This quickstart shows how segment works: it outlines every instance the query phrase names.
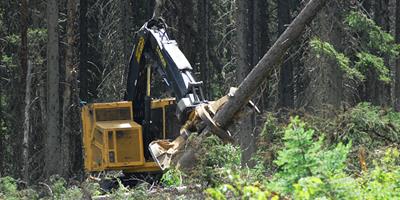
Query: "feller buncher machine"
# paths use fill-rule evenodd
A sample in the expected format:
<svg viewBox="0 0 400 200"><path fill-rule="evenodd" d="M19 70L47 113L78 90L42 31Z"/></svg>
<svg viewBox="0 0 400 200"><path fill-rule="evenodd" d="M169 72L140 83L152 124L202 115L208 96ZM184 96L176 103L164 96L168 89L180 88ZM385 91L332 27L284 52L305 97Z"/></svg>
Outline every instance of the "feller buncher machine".
<svg viewBox="0 0 400 200"><path fill-rule="evenodd" d="M134 37L134 45L129 63L126 90L124 101L119 102L99 103L88 104L82 107L82 118L84 157L84 164L86 172L121 171L126 173L162 171L170 167L172 161L177 158L184 146L187 138L194 132L200 133L204 128L208 127L210 131L219 135L231 135L228 131L221 129L212 119L220 107L227 101L228 97L234 94L236 89L232 88L228 95L216 101L209 101L205 99L201 81L196 81L193 75L191 65L179 48L176 41L171 39L167 33L167 25L161 17L161 10L165 0L156 0L153 18L144 24ZM250 100L249 105L259 112Z"/></svg>
<svg viewBox="0 0 400 200"><path fill-rule="evenodd" d="M213 125L213 131L222 131L213 122L211 117L223 102L224 98L215 102L208 102L203 95L202 83L195 80L192 73L192 67L178 46L176 41L170 39L166 31L167 27L163 20L159 18L148 21L136 34L134 40L134 47L130 59L126 90L124 101L118 102L86 104L82 109L84 160L84 165L87 172L96 172L112 170L121 170L125 172L144 172L159 171L168 168L173 154L179 149L191 132L196 132L200 124ZM165 86L166 90L157 90L161 84Z"/></svg>

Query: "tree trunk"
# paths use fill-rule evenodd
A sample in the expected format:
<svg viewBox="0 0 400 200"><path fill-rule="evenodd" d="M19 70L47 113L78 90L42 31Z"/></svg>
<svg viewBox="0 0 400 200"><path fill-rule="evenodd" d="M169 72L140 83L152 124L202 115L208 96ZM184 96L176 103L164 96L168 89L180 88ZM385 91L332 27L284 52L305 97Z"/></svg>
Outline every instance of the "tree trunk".
<svg viewBox="0 0 400 200"><path fill-rule="evenodd" d="M28 17L29 13L28 8L28 0L21 0L21 5L20 10L21 8L21 15L20 13L21 19L20 23L21 35L21 44L20 55L21 73L21 88L25 89L25 85L28 63L28 40L27 36L28 32Z"/></svg>
<svg viewBox="0 0 400 200"><path fill-rule="evenodd" d="M294 108L294 98L293 75L293 68L292 59L288 59L285 63L285 61L289 56L284 56L280 71L279 88L279 101L278 105L283 108ZM291 0L278 0L278 33L281 34L285 31L286 27L291 21L291 13L290 2Z"/></svg>
<svg viewBox="0 0 400 200"><path fill-rule="evenodd" d="M79 98L85 101L88 101L88 80L87 82L88 76L88 43L87 21L87 16L88 0L80 0L80 9L79 24L80 42L80 46L79 48L80 52L79 57L80 55L79 64Z"/></svg>
<svg viewBox="0 0 400 200"><path fill-rule="evenodd" d="M395 97L395 108L399 113L400 111L400 58L398 58L396 62L395 82L395 93L394 91ZM400 0L396 0L396 10L395 27L396 25L395 35L396 43L400 44Z"/></svg>
<svg viewBox="0 0 400 200"><path fill-rule="evenodd" d="M72 113L74 105L76 86L76 79L75 81L76 73L75 65L76 61L75 48L76 42L75 33L76 5L75 0L68 0L67 5L67 43L65 63L65 77L63 99L63 124L61 138L62 164L63 172L62 176L67 177L72 165L71 155L74 151L71 151L70 141L73 134L74 126L77 126L79 124L73 124L74 120L72 116Z"/></svg>
<svg viewBox="0 0 400 200"><path fill-rule="evenodd" d="M343 74L336 61L328 56L323 56L317 57L311 51L305 58L305 74L309 80L306 84L304 96L305 101L303 105L307 110L319 115L326 117L330 117L335 112L331 112L340 108L343 98ZM311 28L311 32L316 33L311 36L319 38L323 41L335 44L335 48L340 50L344 49L341 44L345 36L339 26L335 24L337 20L343 19L342 14L337 3L333 2L315 17L315 22Z"/></svg>
<svg viewBox="0 0 400 200"><path fill-rule="evenodd" d="M6 125L5 123L3 111L3 87L0 87L0 126L2 127ZM6 138L5 137L6 132L2 129L0 129L0 152L6 152L5 143ZM0 153L0 177L4 177L3 176L5 169L4 170L5 166L4 164L5 162L5 154L7 153ZM2 57L3 48L0 48L0 56ZM2 70L0 67L0 74L4 72ZM0 84L4 84L2 80L0 80Z"/></svg>
<svg viewBox="0 0 400 200"><path fill-rule="evenodd" d="M189 61L193 61L194 59L194 55L192 50L194 46L192 35L193 31L193 27L192 27L194 19L193 10L193 0L178 0L180 1L176 1L179 5L177 12L178 12L176 17L177 17L178 22L177 27L179 31L177 32L179 44L181 44L179 46L182 51Z"/></svg>
<svg viewBox="0 0 400 200"><path fill-rule="evenodd" d="M237 56L236 54L237 59L236 80L237 84L240 84L251 70L252 62L253 57L254 53L252 48L254 43L254 23L253 19L254 9L254 0L237 0L236 3L236 25L237 37L236 42ZM239 131L238 141L242 150L242 165L252 165L252 163L249 163L251 157L255 150L255 138L253 134L254 120L253 121L254 116L250 114L244 117L238 125Z"/></svg>
<svg viewBox="0 0 400 200"><path fill-rule="evenodd" d="M45 144L45 167L46 177L55 174L59 174L62 170L59 164L61 158L60 145L60 134L59 121L60 117L59 106L59 47L58 20L58 0L48 0L47 3L47 26L48 32L47 55L47 125L47 134Z"/></svg>
<svg viewBox="0 0 400 200"><path fill-rule="evenodd" d="M30 116L31 99L32 77L32 73L33 67L31 63L28 63L27 73L26 80L25 101L24 115L23 132L22 152L23 162L22 172L24 181L28 183L29 183L29 142L31 125Z"/></svg>
<svg viewBox="0 0 400 200"><path fill-rule="evenodd" d="M130 55L133 47L132 31L133 25L133 20L131 20L133 14L132 13L132 5L130 4L130 0L127 0L123 1L119 1L119 10L120 10L119 14L120 14L119 18L121 21L119 27L120 36L121 36L120 40L123 41L124 48L123 49L123 57L122 55L123 61L123 65L125 66L123 76L119 79L121 80L121 84L123 87L126 85L125 80L127 79L123 78L128 76L129 60Z"/></svg>
<svg viewBox="0 0 400 200"><path fill-rule="evenodd" d="M28 64L28 17L29 13L28 6L28 0L21 0L20 12L21 20L20 22L21 36L20 62L21 66L20 89L20 94L25 96L25 106L23 101L21 102L24 108L24 122L23 127L22 148L22 174L24 181L28 182L28 172L29 168L28 157L28 148L30 123L29 120L29 104L31 96L30 95L30 82L28 86L27 80L31 81L31 78L26 75L31 72L27 72Z"/></svg>
<svg viewBox="0 0 400 200"><path fill-rule="evenodd" d="M270 5L268 1L257 1L258 15L256 19L257 29L258 35L257 44L254 46L258 49L257 52L257 57L253 59L253 66L257 64L257 63L264 55L267 51L271 44L270 43L270 29L269 24L270 24L272 20L272 16L269 9ZM269 108L270 101L268 99L269 95L266 91L265 93L260 87L259 91L260 91L261 98L260 102L258 106L263 111ZM266 83L263 84L266 85Z"/></svg>
<svg viewBox="0 0 400 200"><path fill-rule="evenodd" d="M199 52L200 73L201 79L204 83L204 88L211 88L210 81L211 83L212 78L210 77L208 72L213 70L209 67L210 58L209 57L209 4L207 0L199 0L198 4L197 4L199 12L198 17L198 24L197 22L198 27L197 29L199 32L199 43L198 45L200 53ZM207 99L212 99L211 95L209 90L204 91L204 92Z"/></svg>

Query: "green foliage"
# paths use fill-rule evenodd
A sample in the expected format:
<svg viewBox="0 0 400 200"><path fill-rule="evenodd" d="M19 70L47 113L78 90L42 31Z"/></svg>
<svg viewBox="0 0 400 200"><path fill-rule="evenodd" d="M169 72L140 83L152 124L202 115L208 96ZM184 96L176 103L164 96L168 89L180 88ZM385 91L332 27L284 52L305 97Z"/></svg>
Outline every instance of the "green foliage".
<svg viewBox="0 0 400 200"><path fill-rule="evenodd" d="M365 72L366 74L366 69L370 68L374 68L376 71L378 75L379 80L384 81L382 82L388 83L391 81L389 68L385 65L383 58L374 55L366 52L359 52L361 53L357 53L356 57L359 59L355 63L355 68L359 69Z"/></svg>
<svg viewBox="0 0 400 200"><path fill-rule="evenodd" d="M82 189L88 193L89 195L93 196L97 196L101 194L102 193L101 190L99 183L93 182L86 182L82 183Z"/></svg>
<svg viewBox="0 0 400 200"><path fill-rule="evenodd" d="M111 199L120 200L132 199L139 200L143 200L148 199L147 191L148 185L147 183L140 184L136 187L132 189L129 188L124 186L119 179L118 182L119 185L117 190L113 190L111 194L110 195Z"/></svg>
<svg viewBox="0 0 400 200"><path fill-rule="evenodd" d="M29 59L33 64L37 66L39 65L43 65L46 57L46 51L47 33L47 29L38 28L34 29L28 29L28 49L32 49L29 52ZM11 49L15 49L15 51L6 51L2 56L0 61L5 64L8 68L15 69L18 65L18 55L16 49L18 49L21 41L20 35L16 34L11 34L4 38L6 45L7 43L7 48Z"/></svg>
<svg viewBox="0 0 400 200"><path fill-rule="evenodd" d="M216 136L214 135L209 137L204 141L204 145L207 150L207 155L203 158L202 162L207 166L218 167L227 167L240 165L241 158L240 153L240 151L237 146L235 146L231 144L223 144L223 142Z"/></svg>
<svg viewBox="0 0 400 200"><path fill-rule="evenodd" d="M311 176L300 179L299 182L294 185L294 191L293 195L294 199L306 200L313 199L344 199L352 200L375 199L400 199L400 167L398 164L399 158L399 154L397 149L388 148L385 155L379 162L375 161L375 168L370 171L362 173L360 177L356 179L343 173L327 177L323 179L318 177Z"/></svg>
<svg viewBox="0 0 400 200"><path fill-rule="evenodd" d="M43 65L46 57L46 53L47 33L47 29L42 29L38 28L36 29L29 29L28 32L28 42L29 40L28 47L30 49L35 49L35 51L31 51L29 55L29 59L34 63L31 63L37 66L39 65Z"/></svg>
<svg viewBox="0 0 400 200"><path fill-rule="evenodd" d="M0 198L4 198L12 200L14 199L18 199L18 195L17 184L15 180L13 178L9 177L2 177L4 178L0 178Z"/></svg>
<svg viewBox="0 0 400 200"><path fill-rule="evenodd" d="M390 56L398 56L400 49L400 45L395 43L395 39L391 34L384 31L372 20L368 18L364 13L358 12L353 11L346 17L345 22L349 27L352 32L360 33L361 37L361 44L366 44L364 49L368 49L378 51L378 54L381 55L386 54Z"/></svg>
<svg viewBox="0 0 400 200"><path fill-rule="evenodd" d="M373 106L369 103L360 103L355 107L351 109L347 112L339 116L339 120L336 127L340 140L353 141L355 145L363 145L369 148L374 148L387 145L390 143L400 142L400 113L396 112L392 110L384 110L377 106Z"/></svg>
<svg viewBox="0 0 400 200"><path fill-rule="evenodd" d="M278 158L274 161L280 168L279 172L274 175L274 182L270 185L277 191L287 193L293 190L293 184L304 177L313 176L319 176L323 177L330 176L342 172L345 167L345 162L351 145L344 145L340 143L333 149L323 148L323 143L324 139L321 135L318 140L314 142L314 130L305 128L305 123L300 121L299 117L291 118L291 122L286 129L283 140L284 140L284 149L278 152Z"/></svg>
<svg viewBox="0 0 400 200"><path fill-rule="evenodd" d="M66 193L67 189L67 185L66 180L58 176L51 176L49 179L51 188L55 199L59 199Z"/></svg>
<svg viewBox="0 0 400 200"><path fill-rule="evenodd" d="M219 200L226 199L240 199L238 198L245 199L267 199L270 197L275 198L277 197L273 197L272 193L268 191L266 187L258 182L253 182L249 181L248 176L250 174L243 173L243 171L238 170L234 171L232 170L226 169L221 173L222 177L225 177L224 183L217 186L213 188L209 188L205 191L206 195L210 198Z"/></svg>
<svg viewBox="0 0 400 200"><path fill-rule="evenodd" d="M81 188L80 188L76 186L73 186L69 188L64 192L66 193L62 194L60 199L81 199L83 198L83 194Z"/></svg>
<svg viewBox="0 0 400 200"><path fill-rule="evenodd" d="M11 177L6 176L8 177L4 177L0 178L0 199L14 200L18 200L22 199L27 200L31 200L38 199L38 196L37 192L31 189L18 190L17 181Z"/></svg>
<svg viewBox="0 0 400 200"><path fill-rule="evenodd" d="M206 182L211 185L218 184L220 181L219 172L220 174L221 169L229 169L236 168L240 167L241 161L241 152L239 147L231 144L224 144L217 136L213 135L208 137L203 141L202 146L198 153L199 157L198 165L196 165L196 169L191 173L191 180L199 180L202 182Z"/></svg>
<svg viewBox="0 0 400 200"><path fill-rule="evenodd" d="M131 199L140 200L145 200L149 199L148 190L149 186L148 183L142 183L135 187L131 193L130 196Z"/></svg>
<svg viewBox="0 0 400 200"><path fill-rule="evenodd" d="M315 38L310 41L310 45L312 49L316 54L318 58L323 55L335 60L347 77L363 81L365 80L365 75L368 71L368 69L372 69L376 72L378 79L385 83L389 83L391 80L390 69L386 65L383 57L385 56L389 59L396 59L400 51L400 44L396 44L394 38L391 34L384 31L372 20L362 13L353 11L345 18L345 23L350 31L355 35L360 36L357 38L356 47L354 43L348 44L354 48L353 52L346 54L338 52L333 45L328 42L322 41L318 38ZM357 58L354 62L349 61L351 56Z"/></svg>
<svg viewBox="0 0 400 200"><path fill-rule="evenodd" d="M161 179L161 183L162 183L167 186L181 186L182 184L182 175L183 175L181 171L177 169L170 169L165 173L164 173Z"/></svg>
<svg viewBox="0 0 400 200"><path fill-rule="evenodd" d="M361 185L354 179L350 177L343 174L340 174L335 176L324 178L317 177L313 176L309 177L305 177L299 180L298 183L294 184L293 198L301 200L322 199L345 199L347 200L360 199L361 189Z"/></svg>
<svg viewBox="0 0 400 200"><path fill-rule="evenodd" d="M350 59L345 55L343 53L339 53L334 47L333 45L327 42L322 41L318 38L315 38L310 41L310 45L313 50L318 58L322 56L323 55L330 57L332 59L336 60L339 66L345 73L345 74L351 78L360 79L358 80L363 80L366 78L365 77L360 71L355 68L351 67Z"/></svg>
<svg viewBox="0 0 400 200"><path fill-rule="evenodd" d="M81 187L76 186L72 185L73 186L68 186L67 182L62 177L56 176L51 176L50 179L49 177L50 187L52 191L53 197L51 198L56 199L82 199L83 197L83 192Z"/></svg>

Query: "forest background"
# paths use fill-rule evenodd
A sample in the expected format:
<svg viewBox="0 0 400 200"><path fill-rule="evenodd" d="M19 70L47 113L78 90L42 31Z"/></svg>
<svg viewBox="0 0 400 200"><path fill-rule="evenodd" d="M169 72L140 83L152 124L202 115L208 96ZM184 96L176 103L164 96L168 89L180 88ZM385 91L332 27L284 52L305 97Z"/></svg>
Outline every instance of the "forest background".
<svg viewBox="0 0 400 200"><path fill-rule="evenodd" d="M105 0L20 0L16 1L2 0L0 7L0 176L11 176L29 183L45 180L56 173L65 178L77 179L84 177L81 145L80 102L100 102L121 100L125 91L126 73L135 33L153 14L154 1L144 0L111 1ZM371 119L365 126L371 131L372 114L382 127L393 126L391 130L383 129L376 133L383 142L379 147L398 146L399 119L396 111L400 111L400 0L329 0L300 38L282 58L279 66L259 88L253 99L263 114L250 113L244 116L236 126L234 133L241 150L240 162L242 166L258 166L254 158L262 150L268 149L267 163L279 157L277 149L273 149L275 141L282 147L284 131L278 136L272 131L265 133L266 128L272 117L280 124L289 124L289 116L299 115L317 125L310 127L325 132L328 141L345 141L340 133L348 126L335 124L357 111L368 116L360 116L363 120ZM194 68L198 80L203 80L207 99L216 99L224 95L230 86L237 86L265 54L307 2L298 0L179 0L167 1L162 15L169 26L169 30ZM369 143L351 137L354 152L367 147ZM357 164L358 170L362 168L362 164ZM292 124L301 123L292 120Z"/></svg>

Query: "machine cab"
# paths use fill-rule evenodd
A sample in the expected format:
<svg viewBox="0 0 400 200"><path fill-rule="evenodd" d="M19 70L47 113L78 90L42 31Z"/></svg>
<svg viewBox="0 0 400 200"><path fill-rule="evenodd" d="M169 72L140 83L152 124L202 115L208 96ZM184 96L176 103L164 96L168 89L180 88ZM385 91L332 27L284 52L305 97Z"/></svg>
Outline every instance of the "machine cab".
<svg viewBox="0 0 400 200"><path fill-rule="evenodd" d="M137 172L156 171L160 170L157 164L145 156L144 150L146 147L141 125L133 120L132 102L126 101L121 102L103 103L96 103L85 105L82 109L83 142L84 150L84 162L86 171L91 172L109 170L122 170L130 172ZM155 122L154 126L162 128L156 129L158 133L156 137L150 139L163 139L167 138L168 127L166 126L166 122L168 107L174 105L175 99L152 100L152 112L154 112Z"/></svg>

